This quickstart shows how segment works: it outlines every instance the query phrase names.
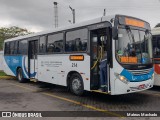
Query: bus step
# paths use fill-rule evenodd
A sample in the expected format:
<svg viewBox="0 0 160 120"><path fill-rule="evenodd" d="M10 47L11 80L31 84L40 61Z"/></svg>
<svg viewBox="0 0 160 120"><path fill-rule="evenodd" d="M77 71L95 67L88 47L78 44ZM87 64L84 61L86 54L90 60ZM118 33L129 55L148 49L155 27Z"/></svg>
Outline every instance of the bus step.
<svg viewBox="0 0 160 120"><path fill-rule="evenodd" d="M110 94L107 92L103 92L100 90L91 90L91 92L103 93L104 94Z"/></svg>
<svg viewBox="0 0 160 120"><path fill-rule="evenodd" d="M33 78L30 78L30 81L34 82L38 82L38 80Z"/></svg>

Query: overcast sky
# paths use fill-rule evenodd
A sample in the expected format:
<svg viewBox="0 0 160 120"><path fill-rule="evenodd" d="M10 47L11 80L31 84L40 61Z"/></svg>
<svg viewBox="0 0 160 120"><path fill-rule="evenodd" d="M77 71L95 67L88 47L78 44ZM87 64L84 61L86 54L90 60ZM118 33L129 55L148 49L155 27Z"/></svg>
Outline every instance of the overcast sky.
<svg viewBox="0 0 160 120"><path fill-rule="evenodd" d="M26 28L31 31L36 32L54 28L54 7L53 3L54 1L58 2L59 26L63 26L71 24L67 21L72 19L72 15L71 11L68 6L70 5L70 6L76 10L76 22L80 22L86 20L92 19L103 16L103 10L105 7L106 11L106 15L119 14L129 15L143 19L149 22L150 23L152 28L158 23L160 23L160 0L0 0L0 27L18 26L19 27Z"/></svg>

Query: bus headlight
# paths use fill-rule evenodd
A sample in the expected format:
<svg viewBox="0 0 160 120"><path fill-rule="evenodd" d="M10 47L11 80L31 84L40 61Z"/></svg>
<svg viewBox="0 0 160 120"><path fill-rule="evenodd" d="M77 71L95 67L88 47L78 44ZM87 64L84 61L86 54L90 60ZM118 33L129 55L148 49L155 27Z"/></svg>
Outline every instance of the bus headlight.
<svg viewBox="0 0 160 120"><path fill-rule="evenodd" d="M119 79L122 81L125 81L126 80L124 76L119 75Z"/></svg>
<svg viewBox="0 0 160 120"><path fill-rule="evenodd" d="M125 76L119 75L119 80L125 83L126 84L128 84L128 80L124 77Z"/></svg>
<svg viewBox="0 0 160 120"><path fill-rule="evenodd" d="M129 82L125 77L117 73L115 73L116 78L123 82L123 83L128 84Z"/></svg>

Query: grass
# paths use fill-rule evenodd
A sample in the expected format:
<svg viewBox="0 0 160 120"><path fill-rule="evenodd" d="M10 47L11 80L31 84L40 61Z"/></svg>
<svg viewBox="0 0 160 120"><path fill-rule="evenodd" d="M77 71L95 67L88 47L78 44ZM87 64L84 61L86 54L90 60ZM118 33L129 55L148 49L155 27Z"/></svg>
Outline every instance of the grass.
<svg viewBox="0 0 160 120"><path fill-rule="evenodd" d="M6 74L2 71L0 71L0 76L6 76Z"/></svg>

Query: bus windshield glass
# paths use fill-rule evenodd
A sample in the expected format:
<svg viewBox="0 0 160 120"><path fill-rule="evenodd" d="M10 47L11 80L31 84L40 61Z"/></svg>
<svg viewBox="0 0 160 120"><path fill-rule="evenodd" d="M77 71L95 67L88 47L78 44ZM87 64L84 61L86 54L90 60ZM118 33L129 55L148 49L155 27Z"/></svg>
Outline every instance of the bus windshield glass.
<svg viewBox="0 0 160 120"><path fill-rule="evenodd" d="M129 27L127 28L119 28L118 33L118 40L116 42L116 56L119 62L123 64L147 64L152 63L152 50L151 35L148 31L134 30L129 28Z"/></svg>

